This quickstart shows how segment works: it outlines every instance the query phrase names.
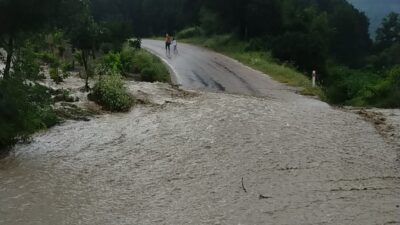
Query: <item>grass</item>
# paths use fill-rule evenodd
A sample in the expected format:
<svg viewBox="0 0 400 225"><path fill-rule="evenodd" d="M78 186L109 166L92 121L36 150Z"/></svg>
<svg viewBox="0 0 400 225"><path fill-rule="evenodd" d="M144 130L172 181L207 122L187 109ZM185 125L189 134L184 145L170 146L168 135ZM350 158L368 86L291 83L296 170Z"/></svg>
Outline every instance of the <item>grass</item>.
<svg viewBox="0 0 400 225"><path fill-rule="evenodd" d="M169 71L166 67L158 57L143 49L136 49L126 44L125 44L121 53L120 54L121 64L122 62L121 68L123 68L124 72L136 73L141 75L142 81L151 82L170 82L171 80Z"/></svg>
<svg viewBox="0 0 400 225"><path fill-rule="evenodd" d="M214 36L210 38L198 37L189 38L180 40L180 41L197 45L208 48L233 58L246 65L252 68L260 71L271 76L274 79L282 83L284 83L290 86L302 88L301 94L311 96L317 96L323 100L327 100L321 88L312 86L311 80L306 76L289 65L281 64L276 60L272 58L270 54L266 52L256 51L246 51L247 44L244 42L238 41L234 39L229 35L220 35L218 36Z"/></svg>

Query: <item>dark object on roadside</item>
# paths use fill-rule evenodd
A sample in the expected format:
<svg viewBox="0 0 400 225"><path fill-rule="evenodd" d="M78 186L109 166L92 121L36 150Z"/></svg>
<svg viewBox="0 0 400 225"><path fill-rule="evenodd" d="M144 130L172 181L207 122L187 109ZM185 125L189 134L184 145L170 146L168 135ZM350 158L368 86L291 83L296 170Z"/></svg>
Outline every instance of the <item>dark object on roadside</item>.
<svg viewBox="0 0 400 225"><path fill-rule="evenodd" d="M259 199L269 199L273 197L265 196L260 194L259 197Z"/></svg>
<svg viewBox="0 0 400 225"><path fill-rule="evenodd" d="M141 38L137 38L134 40L130 40L128 41L129 45L135 49L141 49L141 46L142 42Z"/></svg>

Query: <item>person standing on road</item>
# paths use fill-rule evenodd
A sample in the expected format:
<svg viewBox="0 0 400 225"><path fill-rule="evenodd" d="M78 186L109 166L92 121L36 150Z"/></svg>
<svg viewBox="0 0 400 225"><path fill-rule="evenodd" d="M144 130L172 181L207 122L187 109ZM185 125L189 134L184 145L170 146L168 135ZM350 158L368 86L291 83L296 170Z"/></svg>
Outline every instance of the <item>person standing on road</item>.
<svg viewBox="0 0 400 225"><path fill-rule="evenodd" d="M173 53L176 55L178 54L177 43L177 41L175 37L173 37L172 42Z"/></svg>
<svg viewBox="0 0 400 225"><path fill-rule="evenodd" d="M171 36L169 36L168 32L166 35L165 43L166 53L169 57L170 55L170 50L171 40Z"/></svg>

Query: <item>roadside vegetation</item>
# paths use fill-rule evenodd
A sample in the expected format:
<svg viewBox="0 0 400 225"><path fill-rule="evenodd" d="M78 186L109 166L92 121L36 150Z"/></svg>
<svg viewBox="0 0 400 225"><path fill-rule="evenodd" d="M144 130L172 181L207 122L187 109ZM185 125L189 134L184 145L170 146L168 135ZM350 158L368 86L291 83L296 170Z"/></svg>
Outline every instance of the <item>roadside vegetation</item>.
<svg viewBox="0 0 400 225"><path fill-rule="evenodd" d="M169 82L170 80L169 72L159 59L141 48L140 44L140 40L129 40L122 46L122 50L119 52L110 52L100 57L96 62L96 67L95 72L99 78L89 96L89 99L94 101L100 105L106 110L117 112L124 112L129 111L131 107L135 104L135 99L128 91L124 84L123 78L138 75L138 80L148 82Z"/></svg>
<svg viewBox="0 0 400 225"><path fill-rule="evenodd" d="M140 80L152 82L169 82L169 72L160 61L149 53L140 49L141 43L140 39L131 40L132 34L132 26L120 18L95 18L93 8L93 1L87 0L36 0L32 1L16 0L2 0L0 6L0 20L2 24L0 28L0 59L5 68L0 71L0 153L5 147L22 140L27 140L32 133L53 126L62 120L58 117L85 119L81 116L90 113L78 108L74 103L80 99L71 96L68 90L56 89L52 86L46 86L49 78L62 87L64 81L72 76L83 79L81 91L89 95L91 99L100 105L106 110L114 112L126 112L135 104L135 100L125 85L125 78L129 78L133 75ZM72 115L77 111L80 115Z"/></svg>

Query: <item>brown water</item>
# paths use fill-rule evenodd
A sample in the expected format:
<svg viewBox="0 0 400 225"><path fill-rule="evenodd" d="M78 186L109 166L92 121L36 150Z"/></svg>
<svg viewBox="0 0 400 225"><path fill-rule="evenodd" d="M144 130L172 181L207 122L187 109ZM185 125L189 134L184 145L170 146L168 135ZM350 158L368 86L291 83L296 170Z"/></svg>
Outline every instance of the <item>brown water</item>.
<svg viewBox="0 0 400 225"><path fill-rule="evenodd" d="M19 225L89 224L98 225L145 224L244 224L400 224L400 207L399 150L380 136L372 125L355 114L336 110L319 101L287 93L281 98L260 98L214 93L187 94L163 84L130 83L130 90L153 104L136 106L130 113L124 114L103 115L88 122L68 122L35 136L32 143L17 145L10 156L0 161L0 224Z"/></svg>

